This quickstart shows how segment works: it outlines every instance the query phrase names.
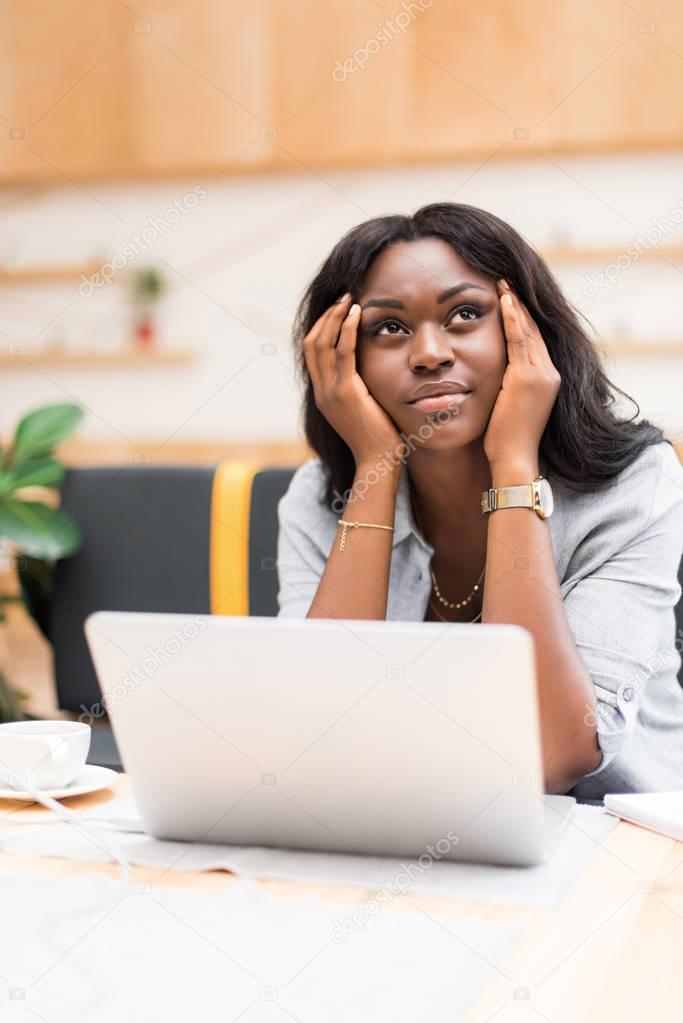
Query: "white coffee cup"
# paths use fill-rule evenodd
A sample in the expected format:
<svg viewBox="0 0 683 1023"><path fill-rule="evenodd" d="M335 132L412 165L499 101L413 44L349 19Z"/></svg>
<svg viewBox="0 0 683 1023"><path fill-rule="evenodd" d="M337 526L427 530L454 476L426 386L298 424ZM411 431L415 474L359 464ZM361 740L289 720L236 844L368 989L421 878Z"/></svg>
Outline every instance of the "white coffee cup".
<svg viewBox="0 0 683 1023"><path fill-rule="evenodd" d="M24 721L0 724L0 785L20 790L64 788L73 781L84 766L90 746L91 728L87 723L66 721Z"/></svg>

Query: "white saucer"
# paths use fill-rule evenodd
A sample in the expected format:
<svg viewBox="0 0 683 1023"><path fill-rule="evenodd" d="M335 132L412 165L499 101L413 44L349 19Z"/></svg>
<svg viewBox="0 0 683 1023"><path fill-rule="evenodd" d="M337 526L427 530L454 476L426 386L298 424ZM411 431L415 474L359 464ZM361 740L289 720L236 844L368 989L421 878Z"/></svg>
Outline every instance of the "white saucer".
<svg viewBox="0 0 683 1023"><path fill-rule="evenodd" d="M119 774L111 769L94 765L85 765L81 771L69 786L57 789L50 789L40 790L41 794L54 799L59 799L91 793L110 786L119 778ZM26 791L16 790L9 787L0 787L0 798L27 801L36 801L34 795Z"/></svg>

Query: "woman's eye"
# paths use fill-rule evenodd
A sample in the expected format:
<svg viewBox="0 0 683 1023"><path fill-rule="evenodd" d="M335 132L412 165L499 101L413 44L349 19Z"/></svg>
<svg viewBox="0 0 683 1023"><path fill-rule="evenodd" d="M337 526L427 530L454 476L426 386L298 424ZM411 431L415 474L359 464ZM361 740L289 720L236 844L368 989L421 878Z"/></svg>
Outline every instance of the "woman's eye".
<svg viewBox="0 0 683 1023"><path fill-rule="evenodd" d="M469 322L477 319L481 317L485 311L483 307L475 303L460 306L452 312L446 323L449 325L454 322L456 316L460 316L463 322ZM386 319L368 329L373 336L396 336L401 333L405 333L406 329L398 320Z"/></svg>
<svg viewBox="0 0 683 1023"><path fill-rule="evenodd" d="M392 320L385 320L375 327L372 332L376 336L385 334L394 335L399 331L404 329L398 321Z"/></svg>
<svg viewBox="0 0 683 1023"><path fill-rule="evenodd" d="M462 316L463 320L466 322L479 318L482 314L483 311L481 306L473 305L464 305L453 311L452 320L458 315Z"/></svg>

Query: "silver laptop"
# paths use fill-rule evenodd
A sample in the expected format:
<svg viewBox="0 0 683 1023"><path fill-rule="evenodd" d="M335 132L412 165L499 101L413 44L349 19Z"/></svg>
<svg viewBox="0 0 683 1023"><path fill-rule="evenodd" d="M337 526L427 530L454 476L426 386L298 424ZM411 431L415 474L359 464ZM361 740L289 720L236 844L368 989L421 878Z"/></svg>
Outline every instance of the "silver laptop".
<svg viewBox="0 0 683 1023"><path fill-rule="evenodd" d="M576 803L571 796L544 796L532 634L519 626L275 618L99 611L89 616L83 626L115 737L146 829L158 838L407 857L430 855L436 858L530 866L548 859Z"/></svg>

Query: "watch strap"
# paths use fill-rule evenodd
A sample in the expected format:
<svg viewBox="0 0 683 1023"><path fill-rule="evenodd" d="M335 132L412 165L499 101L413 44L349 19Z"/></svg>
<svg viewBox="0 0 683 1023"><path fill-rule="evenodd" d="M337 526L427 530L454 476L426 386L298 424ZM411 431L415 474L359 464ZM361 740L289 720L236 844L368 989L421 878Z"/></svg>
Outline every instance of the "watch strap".
<svg viewBox="0 0 683 1023"><path fill-rule="evenodd" d="M483 513L505 508L523 507L530 508L535 508L535 496L532 482L527 484L496 488L492 488L482 493L481 504Z"/></svg>

